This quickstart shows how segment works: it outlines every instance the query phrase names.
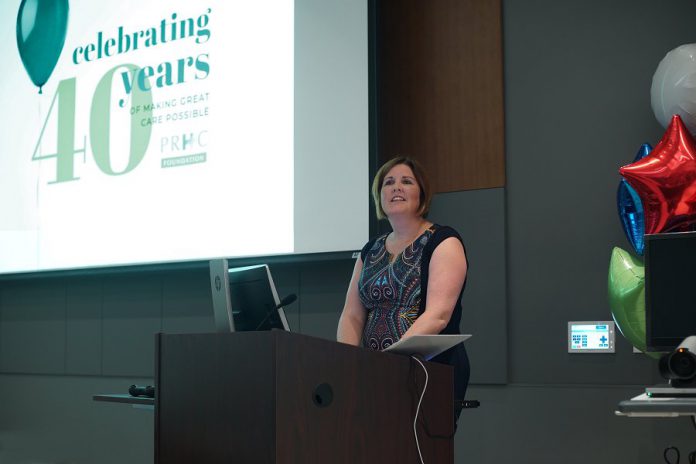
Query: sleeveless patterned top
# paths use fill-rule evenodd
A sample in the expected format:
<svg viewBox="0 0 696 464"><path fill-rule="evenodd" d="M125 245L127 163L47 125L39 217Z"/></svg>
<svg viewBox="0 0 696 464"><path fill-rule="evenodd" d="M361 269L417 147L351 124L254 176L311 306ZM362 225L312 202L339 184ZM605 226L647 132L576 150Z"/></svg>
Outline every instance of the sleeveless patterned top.
<svg viewBox="0 0 696 464"><path fill-rule="evenodd" d="M362 338L362 345L373 350L382 350L399 340L415 321L419 315L421 304L421 262L424 248L434 233L434 225L419 236L398 255L392 258L385 245L387 234L378 237L364 255L362 272L358 284L359 295L362 303L368 312Z"/></svg>

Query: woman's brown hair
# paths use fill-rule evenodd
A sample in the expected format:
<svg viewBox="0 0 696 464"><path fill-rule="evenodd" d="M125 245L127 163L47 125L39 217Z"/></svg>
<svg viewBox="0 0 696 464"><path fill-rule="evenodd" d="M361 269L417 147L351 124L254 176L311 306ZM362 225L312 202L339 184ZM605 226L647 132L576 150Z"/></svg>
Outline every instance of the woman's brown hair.
<svg viewBox="0 0 696 464"><path fill-rule="evenodd" d="M416 181L420 188L420 199L419 208L417 212L421 217L425 217L428 213L432 196L432 192L427 177L423 168L416 160L409 157L401 156L391 159L382 165L377 172L373 180L371 191L376 211L376 215L378 219L385 219L386 215L381 205L381 192L384 180L387 174L394 166L402 164L408 166L413 172Z"/></svg>

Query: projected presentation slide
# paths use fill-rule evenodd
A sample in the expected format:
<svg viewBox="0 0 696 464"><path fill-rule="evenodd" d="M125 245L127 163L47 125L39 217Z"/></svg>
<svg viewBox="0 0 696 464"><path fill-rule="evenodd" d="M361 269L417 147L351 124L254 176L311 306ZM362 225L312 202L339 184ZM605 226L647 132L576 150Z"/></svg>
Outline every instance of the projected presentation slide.
<svg viewBox="0 0 696 464"><path fill-rule="evenodd" d="M0 273L208 259L216 257L259 256L357 248L365 238L367 146L367 90L360 81L349 93L365 91L364 106L347 112L360 129L350 153L328 152L319 144L296 154L296 136L306 140L315 128L295 119L304 111L295 105L296 54L295 29L296 6L293 1L99 1L77 0L33 1L2 1L0 55L3 59L0 158L0 202ZM315 196L327 196L321 185L296 188L297 180L326 176L325 166L341 169L350 160L358 166L348 169L350 192L342 193L354 203L346 206L358 221L334 219L345 233L341 242L323 242L310 235L296 238L298 223L305 227L318 212ZM332 120L333 114L322 114L323 119ZM311 98L323 101L321 93Z"/></svg>

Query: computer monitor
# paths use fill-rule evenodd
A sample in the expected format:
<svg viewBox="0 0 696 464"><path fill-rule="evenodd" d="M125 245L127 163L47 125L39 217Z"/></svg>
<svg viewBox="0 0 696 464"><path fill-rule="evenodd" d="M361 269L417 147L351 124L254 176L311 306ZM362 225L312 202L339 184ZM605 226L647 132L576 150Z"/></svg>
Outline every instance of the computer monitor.
<svg viewBox="0 0 696 464"><path fill-rule="evenodd" d="M216 332L229 332L234 331L234 323L229 290L228 261L227 259L222 258L209 261L210 280L215 328Z"/></svg>
<svg viewBox="0 0 696 464"><path fill-rule="evenodd" d="M216 330L220 332L239 331L252 331L278 329L289 331L290 329L269 268L266 264L227 269L227 260L211 260L210 265L211 288L213 295L213 307ZM221 277L227 275L227 278Z"/></svg>
<svg viewBox="0 0 696 464"><path fill-rule="evenodd" d="M645 235L645 273L646 344L648 351L672 351L687 337L696 334L696 232Z"/></svg>

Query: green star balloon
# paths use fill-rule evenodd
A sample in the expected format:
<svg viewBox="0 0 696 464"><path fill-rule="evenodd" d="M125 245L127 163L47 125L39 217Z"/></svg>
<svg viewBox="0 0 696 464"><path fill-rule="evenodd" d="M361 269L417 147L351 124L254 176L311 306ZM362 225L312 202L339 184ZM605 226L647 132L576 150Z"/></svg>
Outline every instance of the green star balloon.
<svg viewBox="0 0 696 464"><path fill-rule="evenodd" d="M646 352L645 292L644 287L644 266L640 260L621 248L614 247L610 261L608 279L608 292L610 307L614 321L623 335L630 343L641 351ZM660 353L645 353L654 358L659 359Z"/></svg>

